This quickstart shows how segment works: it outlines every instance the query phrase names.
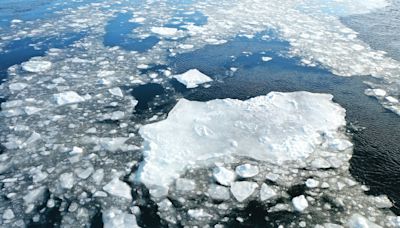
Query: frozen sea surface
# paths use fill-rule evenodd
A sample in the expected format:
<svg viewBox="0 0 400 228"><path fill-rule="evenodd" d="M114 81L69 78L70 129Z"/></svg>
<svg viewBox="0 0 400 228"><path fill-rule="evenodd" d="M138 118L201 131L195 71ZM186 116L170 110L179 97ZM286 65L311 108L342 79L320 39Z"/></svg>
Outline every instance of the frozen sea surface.
<svg viewBox="0 0 400 228"><path fill-rule="evenodd" d="M398 168L400 163L398 140L400 136L399 106L400 68L396 39L398 2L382 0L354 1L253 0L193 1L170 0L166 1L57 1L3 0L0 7L0 101L0 227L179 227L183 226L218 227L333 227L337 226L358 227L399 227L400 185Z"/></svg>

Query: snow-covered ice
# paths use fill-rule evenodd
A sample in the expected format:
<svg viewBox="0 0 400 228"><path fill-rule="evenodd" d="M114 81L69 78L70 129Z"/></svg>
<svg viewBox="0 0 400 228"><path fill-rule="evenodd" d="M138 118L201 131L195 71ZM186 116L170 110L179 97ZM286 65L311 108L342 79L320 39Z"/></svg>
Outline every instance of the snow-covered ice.
<svg viewBox="0 0 400 228"><path fill-rule="evenodd" d="M48 61L36 59L32 59L28 61L21 64L23 70L34 73L38 73L47 71L52 67L52 63Z"/></svg>
<svg viewBox="0 0 400 228"><path fill-rule="evenodd" d="M329 145L335 138L325 136L333 136L339 128L345 125L345 110L338 105L332 102L332 96L325 94L314 94L306 92L283 93L273 92L265 96L261 96L244 101L229 99L204 102L198 102L181 99L171 112L166 120L144 126L140 129L140 133L145 140L146 152L139 179L149 187L160 186L168 188L169 184L191 166L198 166L212 160L233 156L244 156L258 160L278 163L286 161L307 158L323 140ZM280 133L282 129L286 129L284 133ZM170 135L172 128L175 133Z"/></svg>
<svg viewBox="0 0 400 228"><path fill-rule="evenodd" d="M259 172L259 168L257 166L249 164L245 164L238 166L235 168L235 172L241 177L243 178L247 178L256 176Z"/></svg>
<svg viewBox="0 0 400 228"><path fill-rule="evenodd" d="M83 102L86 100L74 91L67 91L62 93L54 94L54 96L55 102L59 105L63 105L76 103Z"/></svg>
<svg viewBox="0 0 400 228"><path fill-rule="evenodd" d="M230 190L232 194L236 199L237 201L242 202L244 201L252 195L258 187L258 184L253 182L245 181L238 181L240 182L235 182L231 184Z"/></svg>
<svg viewBox="0 0 400 228"><path fill-rule="evenodd" d="M187 88L195 88L202 84L213 81L210 77L204 74L198 70L196 69L192 69L182 74L174 75L173 74L173 78L177 79L180 83L184 84Z"/></svg>
<svg viewBox="0 0 400 228"><path fill-rule="evenodd" d="M103 187L103 190L115 196L124 198L128 200L132 200L131 189L129 185L122 181L118 178L114 178L107 184Z"/></svg>
<svg viewBox="0 0 400 228"><path fill-rule="evenodd" d="M266 184L264 183L261 185L260 196L261 201L269 200L270 199L276 196L277 196L277 195L276 191Z"/></svg>
<svg viewBox="0 0 400 228"><path fill-rule="evenodd" d="M301 196L294 197L292 200L293 205L296 210L300 212L303 212L309 205L307 200L304 195L299 195Z"/></svg>
<svg viewBox="0 0 400 228"><path fill-rule="evenodd" d="M105 211L103 213L102 217L104 225L104 228L140 228L137 224L136 218L134 214L129 214L118 209L113 208Z"/></svg>
<svg viewBox="0 0 400 228"><path fill-rule="evenodd" d="M165 27L155 27L151 28L151 30L152 32L162 36L172 36L177 35L175 34L179 31L175 28Z"/></svg>
<svg viewBox="0 0 400 228"><path fill-rule="evenodd" d="M213 176L218 183L225 186L230 186L232 182L234 182L236 176L234 172L231 170L221 166L219 166L213 169Z"/></svg>

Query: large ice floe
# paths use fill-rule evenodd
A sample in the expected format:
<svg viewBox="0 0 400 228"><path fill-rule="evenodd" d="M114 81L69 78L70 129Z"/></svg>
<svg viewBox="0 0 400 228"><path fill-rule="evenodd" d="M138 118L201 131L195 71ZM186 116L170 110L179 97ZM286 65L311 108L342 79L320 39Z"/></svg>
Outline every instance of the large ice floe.
<svg viewBox="0 0 400 228"><path fill-rule="evenodd" d="M272 226L283 224L288 227L304 227L314 225L325 227L346 225L357 228L361 224L372 226L397 227L397 218L380 210L392 207L390 200L384 196L374 197L361 193L367 188L354 181L348 171L348 161L351 157L352 145L344 131L345 121L345 110L333 102L331 95L302 92L282 93L273 91L267 95L253 98L244 101L229 99L200 102L181 99L164 120L142 126L139 131L145 141L144 160L136 175L137 181L141 181L148 187L153 199L158 203L160 216L170 223L183 225L232 224L233 220L246 225L245 218L241 218L241 210L246 211L247 204L255 201L265 206L268 213L292 213L292 217L283 223L266 218L265 224ZM179 202L179 209L174 207L172 202ZM382 207L376 207L377 202L382 202Z"/></svg>
<svg viewBox="0 0 400 228"><path fill-rule="evenodd" d="M245 101L231 99L210 101L205 103L181 99L171 112L166 120L144 126L139 130L146 143L145 160L140 176L140 180L150 187L155 186L167 187L190 166L212 163L219 159L223 161L235 156L241 156L274 163L280 163L305 159L316 150L318 145L323 143L333 147L341 148L343 144L350 146L349 141L337 139L336 135L339 128L345 125L345 110L331 101L332 95L314 94L304 92L294 93L272 93ZM174 134L170 134L173 129Z"/></svg>
<svg viewBox="0 0 400 228"><path fill-rule="evenodd" d="M381 0L355 1L328 1L278 0L273 1L255 0L189 1L122 1L79 2L79 6L70 6L70 2L54 2L56 11L52 16L31 20L12 20L9 28L0 30L0 51L5 51L16 42L30 40L34 49L42 49L40 43L72 33L85 34L70 45L60 48L50 48L40 57L36 57L8 68L8 80L0 86L1 97L0 140L2 144L0 158L0 227L51 226L74 227L89 226L101 220L105 227L133 227L144 222L154 202L163 226L228 226L234 223L246 223L249 203L256 201L268 212L265 220L270 226L301 227L369 226L398 227L400 222L389 209L392 205L387 196L366 196L367 188L354 181L348 171L352 145L344 131L344 109L332 101L332 95L302 92L290 93L272 93L244 101L229 99L198 102L181 99L166 118L168 110L154 111L151 107L168 102L174 103L177 96L172 95L166 98L158 94L148 106L151 117L134 112L139 101L131 95L132 89L152 82L171 92L170 81L172 77L179 79L170 62L170 57L202 48L207 45L221 45L238 36L252 37L259 32L270 30L277 31L278 38L289 41L291 48L286 57L300 57L299 64L316 67L321 66L340 76L370 75L383 79L375 84L367 83L372 88L365 93L376 97L388 108L399 113L399 63L380 51L374 50L357 38L357 33L342 24L337 16L368 12L386 6L388 2ZM142 52L125 50L121 47L106 47L103 42L106 24L120 13L132 13L131 22L141 24L128 35L142 42L155 35L159 42ZM212 80L198 71L192 70L180 76L182 82L190 89ZM201 13L207 20L203 23L195 23L184 18ZM290 219L273 219L280 213L290 215ZM151 200L146 197L147 188L150 192ZM138 164L143 154L144 163ZM263 61L271 60L265 55Z"/></svg>

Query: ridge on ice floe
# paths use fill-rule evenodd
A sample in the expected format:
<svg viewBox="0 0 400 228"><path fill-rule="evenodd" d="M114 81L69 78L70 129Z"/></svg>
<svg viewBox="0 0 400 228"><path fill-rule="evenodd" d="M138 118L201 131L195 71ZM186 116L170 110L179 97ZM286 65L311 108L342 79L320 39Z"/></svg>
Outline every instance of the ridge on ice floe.
<svg viewBox="0 0 400 228"><path fill-rule="evenodd" d="M169 114L166 120L146 125L139 130L145 141L145 159L138 178L149 187L166 188L189 167L195 167L209 164L219 159L241 156L263 161L278 163L294 160L301 160L306 158L322 143L336 146L341 149L346 148L335 141L335 135L339 129L345 125L345 110L332 101L333 96L326 94L315 94L307 92L298 92L288 93L272 92L267 95L257 97L244 101L229 99L198 102L181 99Z"/></svg>

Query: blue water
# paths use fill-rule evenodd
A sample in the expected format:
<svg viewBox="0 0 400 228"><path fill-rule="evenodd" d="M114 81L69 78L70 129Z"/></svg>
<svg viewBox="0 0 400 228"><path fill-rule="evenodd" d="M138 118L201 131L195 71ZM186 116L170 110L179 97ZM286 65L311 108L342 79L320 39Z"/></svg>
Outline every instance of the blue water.
<svg viewBox="0 0 400 228"><path fill-rule="evenodd" d="M104 45L112 47L117 46L122 48L126 50L133 51L144 52L148 50L158 43L160 40L157 36L150 36L146 38L142 39L132 37L132 30L133 30L141 25L137 23L129 22L129 20L133 18L131 13L121 13L117 14L115 18L108 22L106 26L106 34L104 37Z"/></svg>

